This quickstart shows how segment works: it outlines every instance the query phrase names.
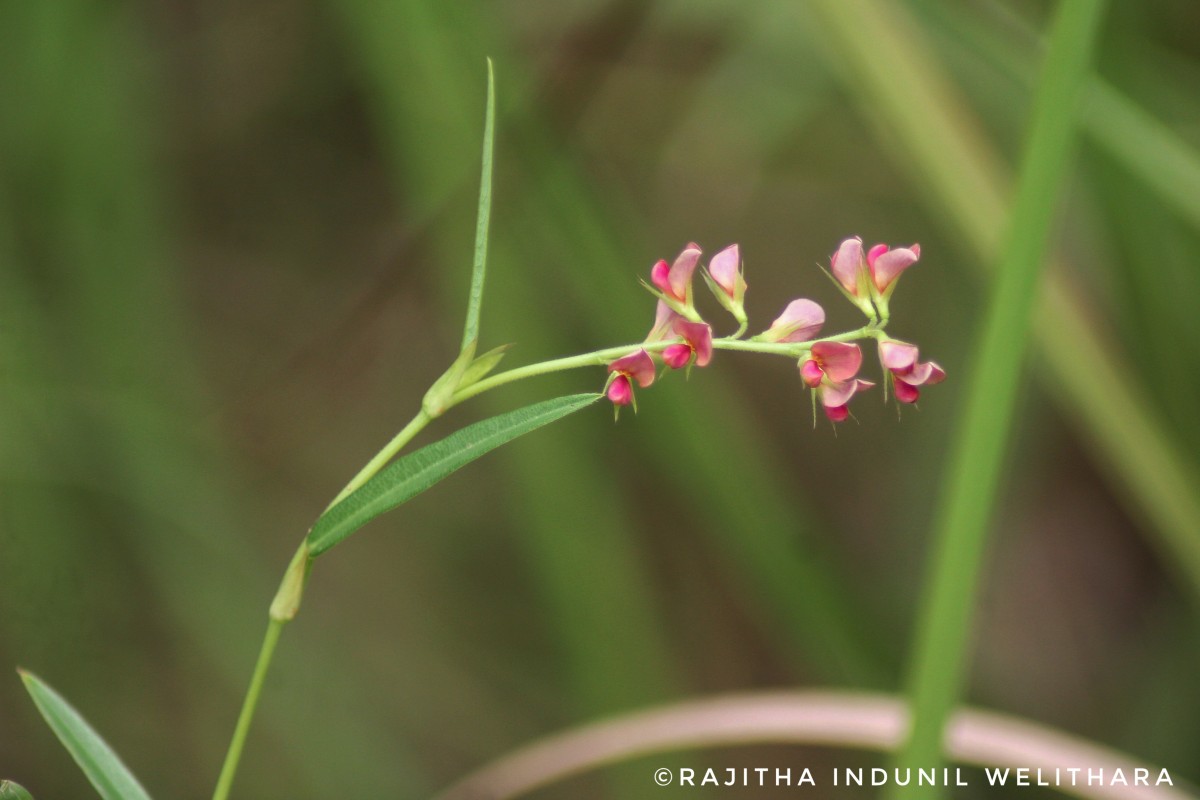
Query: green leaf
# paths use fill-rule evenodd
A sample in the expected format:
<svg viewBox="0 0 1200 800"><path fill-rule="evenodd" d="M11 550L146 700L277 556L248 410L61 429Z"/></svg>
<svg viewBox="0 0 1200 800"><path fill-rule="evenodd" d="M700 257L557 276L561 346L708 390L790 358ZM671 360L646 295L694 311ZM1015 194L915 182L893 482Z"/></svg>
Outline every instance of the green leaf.
<svg viewBox="0 0 1200 800"><path fill-rule="evenodd" d="M0 781L0 800L33 800L29 792L19 785L10 781Z"/></svg>
<svg viewBox="0 0 1200 800"><path fill-rule="evenodd" d="M116 754L69 703L33 674L19 669L20 675L30 695L49 726L71 755L104 800L150 800L149 796Z"/></svg>
<svg viewBox="0 0 1200 800"><path fill-rule="evenodd" d="M462 346L463 350L477 343L480 313L486 268L492 189L495 113L495 96L493 66L490 57L487 61L488 69L488 87L481 170L481 178L472 277Z"/></svg>
<svg viewBox="0 0 1200 800"><path fill-rule="evenodd" d="M307 540L312 558L320 555L376 517L407 501L486 453L520 436L590 405L600 398L601 394L580 394L558 398L529 406L473 424L439 441L399 458L321 516L310 531Z"/></svg>

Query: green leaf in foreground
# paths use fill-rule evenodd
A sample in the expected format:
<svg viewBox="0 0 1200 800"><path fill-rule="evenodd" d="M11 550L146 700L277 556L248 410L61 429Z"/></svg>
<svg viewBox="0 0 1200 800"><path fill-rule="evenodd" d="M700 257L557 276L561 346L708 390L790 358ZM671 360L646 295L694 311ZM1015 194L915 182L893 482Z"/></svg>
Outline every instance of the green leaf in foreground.
<svg viewBox="0 0 1200 800"><path fill-rule="evenodd" d="M439 441L401 457L321 516L306 537L311 557L318 556L379 515L403 503L442 480L455 471L488 452L516 438L597 402L602 395L589 393L562 397L529 406L473 424Z"/></svg>
<svg viewBox="0 0 1200 800"><path fill-rule="evenodd" d="M484 136L482 152L481 177L473 267L468 306L463 339L463 350L477 342L480 312L486 268L492 189L495 113L495 93L493 67L490 57L487 61L488 71L488 85Z"/></svg>
<svg viewBox="0 0 1200 800"><path fill-rule="evenodd" d="M0 782L0 800L33 800L29 792L19 785L9 781L5 780Z"/></svg>
<svg viewBox="0 0 1200 800"><path fill-rule="evenodd" d="M149 796L116 754L71 705L33 674L23 671L19 671L27 689L46 722L80 767L104 800L150 800Z"/></svg>

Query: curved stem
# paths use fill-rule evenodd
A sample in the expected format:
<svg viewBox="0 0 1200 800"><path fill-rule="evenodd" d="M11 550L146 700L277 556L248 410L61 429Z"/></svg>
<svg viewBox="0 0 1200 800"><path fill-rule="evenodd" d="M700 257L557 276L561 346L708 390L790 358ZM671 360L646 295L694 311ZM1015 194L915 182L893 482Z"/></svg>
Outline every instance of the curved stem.
<svg viewBox="0 0 1200 800"><path fill-rule="evenodd" d="M254 716L260 693L282 629L285 622L271 617L262 645L254 671L222 768L213 796L213 800L226 800L229 795L249 729Z"/></svg>
<svg viewBox="0 0 1200 800"><path fill-rule="evenodd" d="M483 797L499 800L518 797L562 779L617 762L664 752L755 744L784 743L889 751L901 745L910 717L903 701L891 696L865 693L809 691L741 694L692 701L628 714L545 738L490 763L442 792L436 800L466 800ZM1037 769L1050 776L1059 775L1059 791L1076 797L1109 800L1189 800L1190 791L1170 785L1153 785L1162 773L1126 755L1032 722L991 712L965 709L957 711L947 733L947 753L961 763L984 767L1027 769L1031 778ZM1139 769L1146 770L1151 786L1112 784L1107 779L1121 769L1127 781ZM1093 785L1088 770L1104 770L1104 785ZM830 785L829 775L813 775L818 786ZM1072 781L1069 769L1077 769L1078 780Z"/></svg>

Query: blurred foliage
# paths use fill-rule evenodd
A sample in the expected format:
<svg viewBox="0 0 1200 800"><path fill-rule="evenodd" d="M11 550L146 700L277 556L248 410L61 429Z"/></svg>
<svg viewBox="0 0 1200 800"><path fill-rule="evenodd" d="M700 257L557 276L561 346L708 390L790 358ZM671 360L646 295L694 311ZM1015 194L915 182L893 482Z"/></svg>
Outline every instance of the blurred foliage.
<svg viewBox="0 0 1200 800"><path fill-rule="evenodd" d="M694 693L788 685L899 686L942 468L982 294L965 236L830 52L822 22L799 3L664 2L118 3L0 3L0 655L0 665L30 667L70 698L156 796L205 797L215 778L279 575L304 531L345 480L405 422L456 351L470 272L487 54L496 60L500 107L492 248L480 348L515 342L509 365L640 339L653 311L636 278L692 238L710 253L736 239L746 257L750 319L761 327L801 293L824 303L837 327L856 322L816 267L845 235L924 248L893 302L892 330L947 366L951 380L924 395L919 414L860 401L857 425L816 429L794 368L772 359L721 353L710 369L662 380L619 425L588 411L486 458L368 529L319 565L299 617L284 637L235 791L241 797L417 796L538 735L611 711ZM1023 396L977 627L971 699L1091 736L1199 780L1200 696L1196 610L1153 536L1155 525L1071 404L1030 380ZM1189 181L1200 140L1200 9L1185 0L1111 2L1098 76L1169 137L1173 150L1128 127L1086 144L1059 233L1058 273L1174 445L1194 460L1200 424L1192 410L1199 365L1195 198L1148 178L1144 155ZM1049 3L915 0L903 5L927 43L921 54L952 76L955 106L1011 165L1025 129L1029 77ZM0 772L41 797L88 795L12 674L0 683ZM456 410L416 441L544 397L599 388L601 373L561 375L498 391ZM633 796L650 778L641 763L542 796Z"/></svg>

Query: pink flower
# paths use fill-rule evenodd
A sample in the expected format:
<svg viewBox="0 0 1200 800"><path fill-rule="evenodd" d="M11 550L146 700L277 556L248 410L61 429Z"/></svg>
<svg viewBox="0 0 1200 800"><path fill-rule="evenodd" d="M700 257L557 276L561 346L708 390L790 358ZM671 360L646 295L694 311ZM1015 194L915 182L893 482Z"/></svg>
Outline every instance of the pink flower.
<svg viewBox="0 0 1200 800"><path fill-rule="evenodd" d="M632 382L636 382L641 389L653 384L656 372L653 360L643 348L635 352L620 358L608 365L608 370L611 375L607 389L607 397L617 406L630 405L634 400Z"/></svg>
<svg viewBox="0 0 1200 800"><path fill-rule="evenodd" d="M667 346L662 352L662 359L671 369L679 369L694 362L697 367L705 367L711 359L713 350L711 329L708 324L691 322L677 316L672 326L675 333L684 338L683 342Z"/></svg>
<svg viewBox="0 0 1200 800"><path fill-rule="evenodd" d="M868 251L867 260L869 271L877 291L882 295L888 295L893 284L903 271L918 261L920 256L920 245L914 243L911 247L892 250L886 245L882 244L875 245Z"/></svg>
<svg viewBox="0 0 1200 800"><path fill-rule="evenodd" d="M673 265L668 265L664 259L656 262L651 271L651 281L666 299L676 302L683 308L691 308L691 285L692 277L701 255L701 250L697 244L689 243L677 257Z"/></svg>
<svg viewBox="0 0 1200 800"><path fill-rule="evenodd" d="M907 268L918 261L921 249L917 243L908 248L889 249L888 245L878 244L869 249L864 259L861 239L854 237L843 240L838 250L831 258L831 273L848 298L870 316L875 316L871 301L886 318L887 302L898 278Z"/></svg>
<svg viewBox="0 0 1200 800"><path fill-rule="evenodd" d="M708 268L708 273L719 288L731 299L740 299L740 295L744 294L745 285L741 270L740 250L738 244L733 244L716 253L710 261Z"/></svg>
<svg viewBox="0 0 1200 800"><path fill-rule="evenodd" d="M813 301L803 298L792 301L766 331L753 338L760 341L775 342L801 342L810 340L818 334L825 321L825 313L822 307Z"/></svg>
<svg viewBox="0 0 1200 800"><path fill-rule="evenodd" d="M858 390L873 387L873 383L856 377L862 362L862 354L858 345L838 342L818 342L813 345L809 358L800 365L800 374L805 384L817 391L820 396L827 417L835 422L844 421L849 415L847 405Z"/></svg>
<svg viewBox="0 0 1200 800"><path fill-rule="evenodd" d="M732 314L739 324L744 326L746 322L746 314L744 308L744 297L747 287L741 267L740 250L738 244L732 244L717 253L710 261L704 276L707 284L713 295L724 308Z"/></svg>
<svg viewBox="0 0 1200 800"><path fill-rule="evenodd" d="M916 403L920 394L919 386L940 383L945 377L945 371L935 362L919 362L919 349L914 345L894 340L884 339L879 342L879 358L884 369L888 370L896 399L903 403Z"/></svg>

